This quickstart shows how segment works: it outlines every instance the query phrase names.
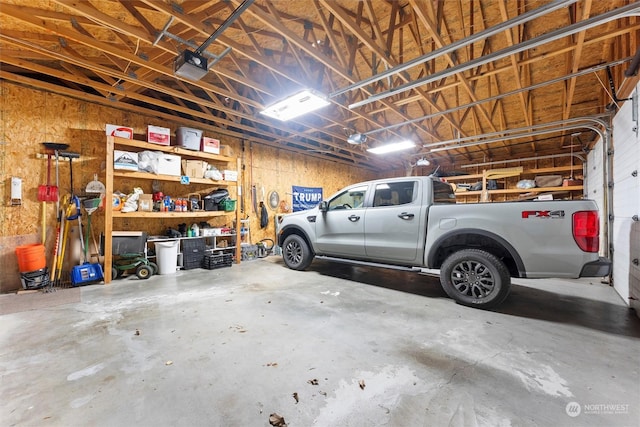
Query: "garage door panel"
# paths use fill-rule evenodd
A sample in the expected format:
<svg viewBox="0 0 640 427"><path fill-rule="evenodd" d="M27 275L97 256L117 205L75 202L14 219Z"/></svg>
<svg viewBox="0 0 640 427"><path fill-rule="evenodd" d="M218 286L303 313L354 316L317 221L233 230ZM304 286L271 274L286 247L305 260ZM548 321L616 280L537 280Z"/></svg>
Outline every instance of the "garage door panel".
<svg viewBox="0 0 640 427"><path fill-rule="evenodd" d="M639 173L638 169L640 165L638 165L637 153L630 152L626 155L616 156L614 158L614 169L613 171L614 181L622 180L633 177L630 175L634 172ZM636 146L636 150L640 150L640 148Z"/></svg>
<svg viewBox="0 0 640 427"><path fill-rule="evenodd" d="M613 278L614 286L620 295L626 299L626 295L629 295L629 279L631 259L630 242L631 244L631 227L633 220L617 218L614 222L613 229L614 252L615 260L613 264Z"/></svg>
<svg viewBox="0 0 640 427"><path fill-rule="evenodd" d="M638 285L634 283L635 272L632 260L639 257L637 250L632 248L632 244L638 237L635 227L637 222L630 219L635 215L640 215L640 179L632 174L640 172L640 146L637 133L633 130L637 123L632 122L632 104L626 101L613 120L613 166L611 179L613 183L613 210L614 219L612 229L610 234L613 248L613 283L616 290L627 304L631 289Z"/></svg>
<svg viewBox="0 0 640 427"><path fill-rule="evenodd" d="M634 264L633 259L640 259L640 222L636 221L631 225L630 242L630 256L631 262L629 265L629 292L631 299L629 304L636 309L636 313L640 318L640 265Z"/></svg>
<svg viewBox="0 0 640 427"><path fill-rule="evenodd" d="M613 207L615 218L630 218L636 215L640 215L640 179L630 176L626 178L616 181L614 187L614 194Z"/></svg>

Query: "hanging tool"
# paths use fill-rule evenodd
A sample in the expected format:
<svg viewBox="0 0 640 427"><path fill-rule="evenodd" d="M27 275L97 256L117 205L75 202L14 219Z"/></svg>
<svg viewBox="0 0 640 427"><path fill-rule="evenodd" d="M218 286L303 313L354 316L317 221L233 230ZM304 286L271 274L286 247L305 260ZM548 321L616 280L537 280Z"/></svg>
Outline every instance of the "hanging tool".
<svg viewBox="0 0 640 427"><path fill-rule="evenodd" d="M69 239L69 230L71 227L69 223L71 221L69 218L73 211L74 203L68 203L64 211L63 218L67 223L62 222L63 231L63 235L61 243L60 256L59 254L58 260L57 271L56 286L60 286L62 281L62 269L67 248L67 242Z"/></svg>
<svg viewBox="0 0 640 427"><path fill-rule="evenodd" d="M98 180L98 174L94 174L94 179L87 184L85 191L87 193L98 194L98 193L102 194L106 192L106 189L104 184Z"/></svg>
<svg viewBox="0 0 640 427"><path fill-rule="evenodd" d="M57 215L57 219L56 238L54 246L54 252L52 265L50 273L50 290L52 290L57 276L57 269L59 258L61 255L62 241L61 237L63 230L64 223L62 220L64 213L58 210ZM68 197L66 194L63 198L63 206L68 202Z"/></svg>
<svg viewBox="0 0 640 427"><path fill-rule="evenodd" d="M51 153L47 153L47 185L40 185L38 188L38 201L58 201L58 190L57 186L52 186L50 181L51 165Z"/></svg>
<svg viewBox="0 0 640 427"><path fill-rule="evenodd" d="M43 145L49 150L53 150L55 155L56 163L56 181L55 185L59 190L59 155L61 150L66 150L69 146L68 144L60 143L48 142L44 142ZM59 197L56 201L56 212L60 211ZM58 196L60 195L58 191Z"/></svg>
<svg viewBox="0 0 640 427"><path fill-rule="evenodd" d="M80 239L80 243L81 251L84 252L84 241L82 237L83 233L82 234L81 209L80 202L79 198L75 195L74 191L73 178L73 159L77 159L81 156L77 153L71 152L60 152L61 157L69 159L70 175L70 182L71 202L72 208L75 208L75 212L70 215L68 215L67 219L72 220L78 219L78 224Z"/></svg>
<svg viewBox="0 0 640 427"><path fill-rule="evenodd" d="M57 186L52 186L50 182L51 160L51 154L47 153L47 185L40 185L38 188L38 200L42 202L41 207L42 214L41 229L41 236L42 244L45 244L46 236L46 202L51 201L58 201L58 190Z"/></svg>
<svg viewBox="0 0 640 427"><path fill-rule="evenodd" d="M87 203L91 204L91 203L95 204L95 199L92 203L93 198L84 202L85 208L89 216L89 223L88 228L92 238L93 246L96 252L94 253L89 252L89 263L94 256L97 260L97 263L104 264L104 256L100 254L100 246L96 238L94 230L91 226L91 216L95 211L96 209L103 210L105 201L105 194L101 193L99 197L98 207L90 211L88 210L92 208L87 208ZM90 251L90 248L87 248L87 251ZM87 247L88 243L84 246Z"/></svg>
<svg viewBox="0 0 640 427"><path fill-rule="evenodd" d="M38 200L42 202L42 243L45 244L46 236L46 201L56 201L56 213L59 209L58 170L58 150L67 148L68 144L45 142L43 144L47 151L47 182L46 186L39 186L38 191ZM56 159L56 185L52 186L50 182L51 160L52 153L55 153Z"/></svg>

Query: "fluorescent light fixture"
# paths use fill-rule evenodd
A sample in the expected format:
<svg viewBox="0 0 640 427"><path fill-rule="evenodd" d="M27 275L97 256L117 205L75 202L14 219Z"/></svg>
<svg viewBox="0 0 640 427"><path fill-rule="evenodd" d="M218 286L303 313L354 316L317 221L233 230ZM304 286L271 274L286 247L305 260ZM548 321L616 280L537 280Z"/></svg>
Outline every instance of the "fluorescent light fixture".
<svg viewBox="0 0 640 427"><path fill-rule="evenodd" d="M403 150L411 148L415 146L414 142L407 140L389 144L369 149L366 151L376 154L383 154Z"/></svg>
<svg viewBox="0 0 640 427"><path fill-rule="evenodd" d="M326 106L330 104L326 97L311 90L303 90L264 109L260 113L279 120L284 121L294 118Z"/></svg>

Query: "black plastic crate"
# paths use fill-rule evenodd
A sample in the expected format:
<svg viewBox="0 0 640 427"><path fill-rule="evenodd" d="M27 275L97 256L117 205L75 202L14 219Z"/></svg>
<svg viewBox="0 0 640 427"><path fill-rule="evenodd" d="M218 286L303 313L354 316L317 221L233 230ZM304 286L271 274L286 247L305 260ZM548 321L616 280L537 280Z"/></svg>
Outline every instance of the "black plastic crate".
<svg viewBox="0 0 640 427"><path fill-rule="evenodd" d="M233 263L233 254L206 254L203 260L202 267L206 269L214 269L224 267L231 267Z"/></svg>
<svg viewBox="0 0 640 427"><path fill-rule="evenodd" d="M203 268L203 261L204 255L200 256L196 256L189 258L185 258L183 261L183 269L186 270L198 268Z"/></svg>
<svg viewBox="0 0 640 427"><path fill-rule="evenodd" d="M33 271L21 273L20 276L23 289L28 290L39 289L49 285L49 276L48 269L46 266L45 268Z"/></svg>
<svg viewBox="0 0 640 427"><path fill-rule="evenodd" d="M181 243L184 256L187 256L196 254L200 254L204 255L206 252L206 244L204 238L190 238L188 239L183 239Z"/></svg>

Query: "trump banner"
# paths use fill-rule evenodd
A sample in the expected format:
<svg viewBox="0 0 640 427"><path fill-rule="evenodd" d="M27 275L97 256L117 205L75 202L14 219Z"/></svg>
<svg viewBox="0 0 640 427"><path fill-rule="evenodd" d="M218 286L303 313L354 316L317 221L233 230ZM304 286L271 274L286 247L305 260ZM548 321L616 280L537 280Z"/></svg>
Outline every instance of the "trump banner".
<svg viewBox="0 0 640 427"><path fill-rule="evenodd" d="M310 187L292 186L293 202L293 212L301 211L310 209L315 207L322 199L322 188L314 187Z"/></svg>

